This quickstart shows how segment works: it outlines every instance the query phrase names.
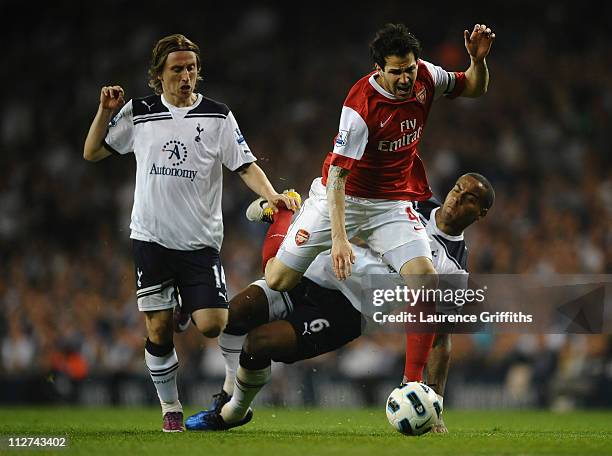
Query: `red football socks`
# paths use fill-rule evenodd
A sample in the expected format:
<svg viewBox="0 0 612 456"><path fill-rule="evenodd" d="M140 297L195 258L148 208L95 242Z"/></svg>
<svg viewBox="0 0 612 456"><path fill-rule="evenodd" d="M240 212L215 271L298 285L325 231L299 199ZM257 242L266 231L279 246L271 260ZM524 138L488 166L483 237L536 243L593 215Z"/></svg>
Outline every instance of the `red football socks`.
<svg viewBox="0 0 612 456"><path fill-rule="evenodd" d="M406 333L406 352L405 356L404 383L423 380L423 373L432 345L435 335L434 333L428 334L412 334Z"/></svg>
<svg viewBox="0 0 612 456"><path fill-rule="evenodd" d="M265 271L265 266L270 259L275 256L285 237L292 220L293 212L290 210L283 207L278 207L279 211L274 216L274 221L270 226L266 235L262 248L262 267L264 273Z"/></svg>

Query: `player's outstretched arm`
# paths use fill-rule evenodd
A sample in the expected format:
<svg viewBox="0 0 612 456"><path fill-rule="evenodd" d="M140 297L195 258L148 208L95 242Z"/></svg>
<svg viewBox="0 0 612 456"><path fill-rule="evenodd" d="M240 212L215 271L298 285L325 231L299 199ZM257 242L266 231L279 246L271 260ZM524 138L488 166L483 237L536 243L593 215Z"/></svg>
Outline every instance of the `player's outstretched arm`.
<svg viewBox="0 0 612 456"><path fill-rule="evenodd" d="M113 114L125 104L124 91L120 86L106 86L101 89L99 106L95 117L91 125L85 141L83 155L86 160L94 162L98 161L109 156L110 152L104 147L102 143L106 135L107 127L112 118Z"/></svg>
<svg viewBox="0 0 612 456"><path fill-rule="evenodd" d="M326 192L331 225L332 245L332 261L334 273L339 280L343 280L350 276L352 267L351 266L355 261L355 256L348 239L345 226L345 187L346 181L349 171L340 167L332 165L329 170L326 188Z"/></svg>
<svg viewBox="0 0 612 456"><path fill-rule="evenodd" d="M464 30L464 36L465 46L471 60L470 67L465 71L466 83L465 88L461 95L464 97L478 97L486 93L488 87L489 75L486 59L490 51L493 42L495 38L495 34L490 28L483 24L476 24L472 32L468 32L468 30Z"/></svg>
<svg viewBox="0 0 612 456"><path fill-rule="evenodd" d="M282 202L286 208L295 212L299 209L300 203L295 197L284 194L278 194L269 181L263 170L256 163L252 163L243 170L239 172L240 177L250 189L268 201L268 206L277 214L278 210L277 205Z"/></svg>
<svg viewBox="0 0 612 456"><path fill-rule="evenodd" d="M436 334L427 363L427 375L428 383L438 395L442 396L444 395L450 362L451 346L451 334Z"/></svg>

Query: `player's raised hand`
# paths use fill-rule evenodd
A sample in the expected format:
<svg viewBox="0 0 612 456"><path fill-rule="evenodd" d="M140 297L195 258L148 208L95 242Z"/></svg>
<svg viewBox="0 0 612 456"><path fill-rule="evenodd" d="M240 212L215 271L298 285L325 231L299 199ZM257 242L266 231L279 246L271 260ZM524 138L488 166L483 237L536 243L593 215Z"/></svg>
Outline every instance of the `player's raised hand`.
<svg viewBox="0 0 612 456"><path fill-rule="evenodd" d="M124 94L124 89L120 86L105 86L101 88L100 101L100 105L102 109L114 111L122 107L125 103Z"/></svg>
<svg viewBox="0 0 612 456"><path fill-rule="evenodd" d="M350 276L352 271L352 266L355 262L355 256L352 248L348 240L341 241L333 241L331 250L332 256L332 264L335 275L340 280L344 280Z"/></svg>
<svg viewBox="0 0 612 456"><path fill-rule="evenodd" d="M464 30L464 36L465 46L468 53L474 60L479 61L483 60L489 53L493 42L495 38L495 33L488 27L484 24L476 24L471 34L468 30Z"/></svg>

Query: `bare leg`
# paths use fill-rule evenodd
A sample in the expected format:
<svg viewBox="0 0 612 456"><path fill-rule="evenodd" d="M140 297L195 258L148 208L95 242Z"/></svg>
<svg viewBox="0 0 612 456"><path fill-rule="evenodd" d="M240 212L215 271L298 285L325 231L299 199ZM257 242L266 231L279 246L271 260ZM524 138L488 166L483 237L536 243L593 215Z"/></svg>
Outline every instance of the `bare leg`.
<svg viewBox="0 0 612 456"><path fill-rule="evenodd" d="M268 286L272 289L278 291L288 291L295 287L298 283L303 275L303 273L297 271L287 266L279 260L275 258L271 258L266 264L265 269L265 276Z"/></svg>
<svg viewBox="0 0 612 456"><path fill-rule="evenodd" d="M271 363L272 359L280 361L293 358L297 350L297 340L294 328L288 321L280 320L257 327L249 333L240 356L240 366L237 372L232 399L222 407L221 415L226 423L235 423L245 417L251 404L258 393L269 380L271 375Z"/></svg>
<svg viewBox="0 0 612 456"><path fill-rule="evenodd" d="M229 309L229 317L227 326L219 338L218 343L225 361L226 374L220 398L223 398L223 392L226 396L233 394L236 375L239 364L239 358L247 333L251 330L269 321L269 306L266 294L259 286L251 285L231 299Z"/></svg>
<svg viewBox="0 0 612 456"><path fill-rule="evenodd" d="M199 331L206 337L214 338L218 336L225 327L228 319L228 310L223 308L207 308L203 309L198 309L192 313L192 318Z"/></svg>

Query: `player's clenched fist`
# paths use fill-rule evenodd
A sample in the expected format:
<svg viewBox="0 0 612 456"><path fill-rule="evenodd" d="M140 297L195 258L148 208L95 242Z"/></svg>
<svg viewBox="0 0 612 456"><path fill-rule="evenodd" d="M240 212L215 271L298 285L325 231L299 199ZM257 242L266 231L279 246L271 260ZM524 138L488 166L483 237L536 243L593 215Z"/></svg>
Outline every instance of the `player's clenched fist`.
<svg viewBox="0 0 612 456"><path fill-rule="evenodd" d="M103 109L114 110L122 107L125 103L124 94L124 89L120 86L105 86L101 88L100 101L100 105Z"/></svg>

